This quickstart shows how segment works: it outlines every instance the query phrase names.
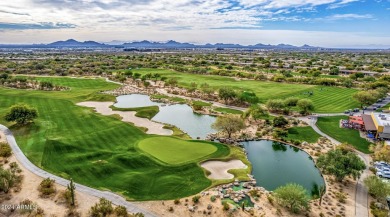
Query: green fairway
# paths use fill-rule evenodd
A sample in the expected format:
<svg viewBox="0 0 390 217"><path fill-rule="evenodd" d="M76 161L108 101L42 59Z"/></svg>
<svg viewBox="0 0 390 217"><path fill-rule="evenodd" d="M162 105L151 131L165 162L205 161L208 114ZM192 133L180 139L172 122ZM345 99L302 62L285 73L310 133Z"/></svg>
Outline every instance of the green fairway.
<svg viewBox="0 0 390 217"><path fill-rule="evenodd" d="M197 158L226 158L230 156L230 149L226 145L197 142L199 146L205 145L211 147L207 157L198 155L192 158L192 162L185 163L178 165L168 165L156 159L149 154L140 150L136 145L142 140L151 138L158 140L168 138L148 135L131 124L125 123L114 117L99 115L89 108L77 106L75 103L88 100L97 100L106 101L112 99L111 96L98 94L99 91L117 88L119 85L107 82L101 79L45 78L39 77L38 80L47 80L60 85L70 87L70 91L37 91L0 88L0 123L10 126L24 154L36 165L50 172L66 178L73 178L76 182L98 189L107 189L121 194L132 200L157 200L181 198L195 194L211 186L212 182L206 178L204 171L198 164ZM39 117L34 124L24 127L16 127L4 121L4 115L13 104L24 103L37 108ZM181 140L177 140L177 144L191 146L194 142ZM179 147L182 154L187 152ZM193 148L186 154L193 153ZM219 149L214 152L210 151L215 148Z"/></svg>
<svg viewBox="0 0 390 217"><path fill-rule="evenodd" d="M160 137L154 137L152 138L145 139L139 142L138 147L142 150L150 154L154 157L168 164L181 164L195 161L203 158L208 155L210 155L218 150L218 149L215 145L203 142L191 141L191 142L183 140L167 137L164 138Z"/></svg>
<svg viewBox="0 0 390 217"><path fill-rule="evenodd" d="M290 128L288 129L288 133L287 140L291 140L291 139L295 140L304 141L311 143L314 143L318 141L318 140L321 136L312 129L312 127L308 126L306 127L296 127Z"/></svg>
<svg viewBox="0 0 390 217"><path fill-rule="evenodd" d="M212 110L223 113L232 114L238 114L240 115L244 113L242 111L228 108L216 108Z"/></svg>
<svg viewBox="0 0 390 217"><path fill-rule="evenodd" d="M360 137L359 130L340 128L339 125L339 121L342 119L348 119L348 117L346 116L333 116L331 117L319 117L317 123L318 128L324 133L339 141L340 142L344 143L345 142L352 145L358 150L364 153L370 153L369 148L370 143L366 140Z"/></svg>
<svg viewBox="0 0 390 217"><path fill-rule="evenodd" d="M193 81L198 84L207 83L212 87L216 89L223 87L231 87L236 90L246 90L255 92L263 103L270 99L274 99L278 98L282 99L293 96L301 98L307 98L313 101L315 108L314 112L321 113L334 113L341 112L347 109L359 107L359 103L358 103L352 99L352 95L358 90L345 88L317 86L301 84L294 84L270 82L261 81L245 80L238 81L232 78L220 76L203 75L175 72L170 70L152 69L141 69L134 71L141 74L154 73L158 73L168 78L177 78L180 86L189 87ZM309 96L308 92L313 92L313 95Z"/></svg>

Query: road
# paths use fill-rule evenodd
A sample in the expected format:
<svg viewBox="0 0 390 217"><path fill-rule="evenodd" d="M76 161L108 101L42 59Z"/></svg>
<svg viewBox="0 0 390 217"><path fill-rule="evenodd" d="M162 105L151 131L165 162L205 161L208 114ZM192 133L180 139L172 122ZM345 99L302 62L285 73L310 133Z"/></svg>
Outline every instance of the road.
<svg viewBox="0 0 390 217"><path fill-rule="evenodd" d="M365 162L366 166L366 168L360 176L356 186L355 203L355 216L358 217L369 217L369 213L368 194L367 188L364 185L363 180L367 177L368 177L370 173L369 168L371 159L369 155L356 151L357 152L359 157ZM332 143L337 145L341 144L341 143L328 135L324 133L318 128L316 124L317 120L317 116L310 116L310 118L308 117L298 118L303 121L304 121L310 125L314 130L315 131L322 136L328 138ZM324 114L320 116L331 116L331 114L328 115ZM338 114L333 114L336 115Z"/></svg>
<svg viewBox="0 0 390 217"><path fill-rule="evenodd" d="M31 172L43 178L49 178L55 180L55 182L63 186L67 186L70 181L47 172L43 170L31 163L28 159L23 153L17 144L15 139L11 131L5 126L0 124L0 131L3 131L6 136L8 142L18 162ZM128 212L135 213L142 213L148 217L156 217L159 216L149 211L139 207L135 204L127 201L121 196L111 192L107 191L102 191L95 189L79 184L75 183L76 189L77 191L81 192L100 198L105 198L110 201L114 204L123 206L127 208Z"/></svg>

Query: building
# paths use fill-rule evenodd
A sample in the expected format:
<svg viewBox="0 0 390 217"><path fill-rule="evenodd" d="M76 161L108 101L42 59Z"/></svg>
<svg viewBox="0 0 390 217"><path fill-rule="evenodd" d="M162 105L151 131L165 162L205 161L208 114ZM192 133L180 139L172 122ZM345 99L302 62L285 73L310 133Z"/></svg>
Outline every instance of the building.
<svg viewBox="0 0 390 217"><path fill-rule="evenodd" d="M376 113L371 113L371 118L376 129L376 138L386 139L390 139L390 114ZM365 125L367 125L366 122ZM367 131L367 128L366 129Z"/></svg>

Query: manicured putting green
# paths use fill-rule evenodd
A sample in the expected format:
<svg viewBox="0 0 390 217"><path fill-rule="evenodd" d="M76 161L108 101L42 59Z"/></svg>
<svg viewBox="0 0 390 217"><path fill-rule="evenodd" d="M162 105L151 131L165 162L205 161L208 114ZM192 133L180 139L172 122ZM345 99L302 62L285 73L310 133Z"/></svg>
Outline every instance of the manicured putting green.
<svg viewBox="0 0 390 217"><path fill-rule="evenodd" d="M176 165L191 162L200 159L217 151L217 147L209 143L205 142L200 142L194 141L190 142L183 140L167 137L153 137L139 141L138 147L149 154L165 163L172 164Z"/></svg>

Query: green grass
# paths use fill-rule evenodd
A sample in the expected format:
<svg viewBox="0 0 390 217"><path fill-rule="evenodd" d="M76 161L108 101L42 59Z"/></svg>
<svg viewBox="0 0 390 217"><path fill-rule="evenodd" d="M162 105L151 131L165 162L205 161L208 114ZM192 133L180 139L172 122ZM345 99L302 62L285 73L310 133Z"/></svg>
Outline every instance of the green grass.
<svg viewBox="0 0 390 217"><path fill-rule="evenodd" d="M201 75L175 72L170 70L152 69L141 69L135 71L141 74L154 73L158 73L168 78L178 78L179 86L186 87L190 87L191 82L194 82L198 84L207 83L214 89L218 89L222 87L230 87L236 90L247 90L255 92L263 103L270 99L274 99L278 98L283 99L293 96L301 98L307 98L313 101L315 108L314 112L321 113L333 113L342 112L347 109L359 107L359 103L358 103L352 99L352 95L358 90L338 87L329 87L299 84L278 83L274 82L258 81L244 80L238 81L232 78L219 76ZM308 92L312 90L314 94L311 96L304 94Z"/></svg>
<svg viewBox="0 0 390 217"><path fill-rule="evenodd" d="M358 150L364 153L370 153L369 148L370 143L366 140L360 137L359 130L340 128L339 125L339 121L342 119L348 119L348 117L346 116L332 116L330 117L319 117L317 123L318 128L324 133L339 141L340 142L344 143L345 142L352 145Z"/></svg>
<svg viewBox="0 0 390 217"><path fill-rule="evenodd" d="M97 189L108 190L121 194L131 200L159 200L180 198L196 194L214 184L211 180L207 179L204 170L199 166L199 162L195 161L178 165L169 165L165 164L139 149L136 145L141 141L152 137L156 140L167 138L148 135L138 128L131 124L123 122L112 116L104 116L96 113L90 108L78 106L75 103L91 99L99 99L104 101L112 97L97 93L103 90L115 89L119 86L100 79L45 78L39 76L37 80L48 80L59 85L70 87L70 91L53 92L9 89L0 87L0 123L8 125L13 132L20 147L29 160L45 170L66 178L72 178L77 182ZM18 103L25 103L38 109L39 117L34 124L23 127L17 127L5 121L4 116L11 106ZM209 158L226 158L231 155L229 147L221 144L214 144L218 149ZM186 152L179 147L180 152Z"/></svg>
<svg viewBox="0 0 390 217"><path fill-rule="evenodd" d="M112 106L109 107L113 110L120 111L136 111L136 112L135 116L143 118L152 119L159 111L159 107L157 106L138 107L134 108L119 108L112 105Z"/></svg>
<svg viewBox="0 0 390 217"><path fill-rule="evenodd" d="M174 102L181 103L186 103L186 100L182 98L178 97L169 97L169 101L170 100Z"/></svg>
<svg viewBox="0 0 390 217"><path fill-rule="evenodd" d="M305 141L310 143L314 143L318 141L318 140L321 136L312 129L312 127L308 126L306 127L293 127L288 129L288 133L287 140L291 140L292 139L294 140Z"/></svg>
<svg viewBox="0 0 390 217"><path fill-rule="evenodd" d="M205 107L213 105L211 103L200 101L192 101L192 105Z"/></svg>
<svg viewBox="0 0 390 217"><path fill-rule="evenodd" d="M163 138L159 137L153 137L151 138L145 139L139 142L138 146L140 149L165 163L172 165L175 165L199 161L207 156L212 154L218 150L217 146L213 144L209 143L202 142L196 141L190 141L167 137Z"/></svg>
<svg viewBox="0 0 390 217"><path fill-rule="evenodd" d="M177 127L173 125L166 125L162 128L167 129L169 129L173 131L173 132L172 136L183 139L190 140L192 139L188 134L183 132L182 130Z"/></svg>
<svg viewBox="0 0 390 217"><path fill-rule="evenodd" d="M215 111L227 114L239 114L239 115L243 114L243 111L233 109L227 108L214 108L216 109L212 109Z"/></svg>

